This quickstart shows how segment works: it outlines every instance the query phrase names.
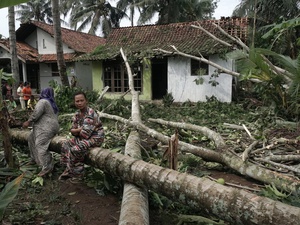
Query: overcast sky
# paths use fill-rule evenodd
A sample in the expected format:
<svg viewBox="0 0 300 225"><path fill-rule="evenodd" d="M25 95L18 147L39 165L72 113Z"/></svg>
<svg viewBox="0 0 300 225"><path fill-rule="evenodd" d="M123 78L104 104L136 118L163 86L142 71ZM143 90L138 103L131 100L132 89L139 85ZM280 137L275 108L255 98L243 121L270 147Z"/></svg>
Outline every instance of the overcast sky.
<svg viewBox="0 0 300 225"><path fill-rule="evenodd" d="M222 16L226 16L224 17L231 16L231 15L235 7L239 4L241 0L220 0L218 4L218 7L215 11L214 17L217 19L218 19ZM1 9L0 10L0 22L1 20L0 32L4 37L8 37L9 36L8 31L8 16L7 18L8 12L8 8L3 8ZM122 20L121 25L122 26L130 26L130 24L129 20ZM20 25L19 21L16 21L16 30ZM116 1L117 0L110 0L111 4L114 5Z"/></svg>

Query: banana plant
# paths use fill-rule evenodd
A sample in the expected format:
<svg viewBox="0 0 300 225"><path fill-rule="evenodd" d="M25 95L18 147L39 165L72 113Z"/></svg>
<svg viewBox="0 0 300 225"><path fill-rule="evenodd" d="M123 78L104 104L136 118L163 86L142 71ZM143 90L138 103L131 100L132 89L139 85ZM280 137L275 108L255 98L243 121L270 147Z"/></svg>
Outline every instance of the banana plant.
<svg viewBox="0 0 300 225"><path fill-rule="evenodd" d="M8 83L12 83L16 81L13 79L13 75L10 73L3 72L3 69L0 69L0 78L1 82L3 80L8 81ZM3 99L1 94L0 96L0 110L2 110L3 106Z"/></svg>
<svg viewBox="0 0 300 225"><path fill-rule="evenodd" d="M0 220L4 219L3 218L6 207L10 204L17 195L22 179L24 175L25 174L23 174L16 178L12 181L6 184L6 185L0 194Z"/></svg>

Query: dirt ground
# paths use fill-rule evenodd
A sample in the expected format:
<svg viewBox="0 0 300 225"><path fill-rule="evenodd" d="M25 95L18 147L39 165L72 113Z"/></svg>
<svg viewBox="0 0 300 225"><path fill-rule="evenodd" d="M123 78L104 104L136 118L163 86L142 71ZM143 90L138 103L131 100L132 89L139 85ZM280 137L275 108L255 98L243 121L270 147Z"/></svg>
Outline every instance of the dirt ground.
<svg viewBox="0 0 300 225"><path fill-rule="evenodd" d="M94 189L90 188L85 184L72 184L69 182L59 182L60 194L65 198L71 203L71 208L80 214L81 224L96 225L117 225L119 221L120 210L121 204L121 199L118 197L113 195L101 196L96 193ZM247 188L253 189L260 190L261 186L257 183L250 179L247 179L241 176L231 173L213 170L214 171L209 171L209 178L214 179L223 178L228 186L235 185L247 190ZM170 225L168 222L164 221L166 219L161 217L161 216L157 210L152 210L150 213L150 225ZM72 222L65 221L64 225L73 225Z"/></svg>
<svg viewBox="0 0 300 225"><path fill-rule="evenodd" d="M67 181L64 182L59 182L59 189L61 196L65 198L70 202L72 210L73 210L79 214L81 224L93 225L97 225L101 224L106 225L117 225L120 213L121 200L118 197L111 194L104 196L99 196L93 188L89 188L86 184L73 184ZM73 225L74 221L70 221L66 218L63 225Z"/></svg>

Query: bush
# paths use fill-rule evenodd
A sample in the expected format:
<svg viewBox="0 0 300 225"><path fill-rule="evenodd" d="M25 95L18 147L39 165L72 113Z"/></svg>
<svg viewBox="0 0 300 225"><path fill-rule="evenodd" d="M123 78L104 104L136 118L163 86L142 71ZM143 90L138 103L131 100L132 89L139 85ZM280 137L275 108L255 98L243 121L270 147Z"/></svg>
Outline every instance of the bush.
<svg viewBox="0 0 300 225"><path fill-rule="evenodd" d="M79 91L84 91L86 94L87 98L89 102L94 102L98 99L99 95L97 91L91 90L84 90L83 88L79 87L71 87L59 85L56 81L49 81L49 86L53 88L55 93L55 97L56 103L59 109L60 113L67 113L74 112L75 109L73 97L74 93L78 92Z"/></svg>

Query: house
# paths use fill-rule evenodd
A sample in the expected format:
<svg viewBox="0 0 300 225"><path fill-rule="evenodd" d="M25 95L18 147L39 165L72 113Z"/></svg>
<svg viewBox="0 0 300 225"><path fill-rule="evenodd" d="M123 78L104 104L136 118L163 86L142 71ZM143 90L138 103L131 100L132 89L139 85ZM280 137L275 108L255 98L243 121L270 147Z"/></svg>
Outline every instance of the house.
<svg viewBox="0 0 300 225"><path fill-rule="evenodd" d="M176 102L193 101L191 102L206 101L206 97L215 97L219 100L225 102L230 102L232 97L232 87L233 77L222 72L220 73L213 67L209 65L187 57L179 56L175 54L166 54L156 49L162 49L173 52L175 51L169 46L174 45L179 51L196 56L203 56L207 59L224 67L231 70L235 70L234 61L225 58L225 53L232 51L234 47L233 41L223 34L212 24L217 24L230 34L239 38L245 42L247 38L247 19L243 18L224 18L220 20L210 20L169 24L163 25L151 25L117 28L113 29L107 38L105 45L98 46L94 52L90 54L82 55L76 58L77 61L91 61L93 65L93 88L100 91L106 86L110 87L106 96L112 98L117 98L125 92L128 88L128 83L127 72L122 58L120 54L120 48L122 48L131 64L131 67L135 75L134 79L135 89L140 92L140 100L150 100L161 99L167 94L171 94ZM200 25L218 38L233 44L231 47L226 46L215 40L206 33L190 25ZM198 74L201 70L201 76Z"/></svg>
<svg viewBox="0 0 300 225"><path fill-rule="evenodd" d="M19 61L20 75L20 80L31 82L31 86L35 91L49 86L49 81L53 80L61 83L58 71L54 35L53 26L37 21L32 21L23 24L16 30L17 46L17 52ZM83 88L92 89L92 66L90 61L74 61L75 58L83 54L86 54L93 51L94 48L105 43L105 39L100 37L63 28L61 30L62 35L64 58L66 63L68 76L70 80L74 75L79 83ZM8 39L0 39L0 68L3 68L5 72L10 72L10 59L11 59L9 43Z"/></svg>
<svg viewBox="0 0 300 225"><path fill-rule="evenodd" d="M225 59L225 54L235 48L235 43L220 31L214 24L219 26L228 33L246 42L247 38L247 18L223 18L219 20L209 20L158 25L149 25L132 27L114 28L106 39L67 29L62 27L62 35L65 60L67 65L67 72L70 79L75 76L80 86L87 89L93 89L101 92L105 86L110 86L105 97L118 98L128 90L128 80L126 67L120 53L120 48L123 49L130 63L134 74L134 83L136 91L140 91L140 100L152 100L161 99L167 94L171 94L176 102L182 102L189 101L193 102L206 101L207 97L215 97L222 102L231 102L232 96L232 87L233 79L231 75L218 71L214 67L191 58L174 54L174 49L170 46L174 46L181 52L196 56L201 56L230 70L235 70L234 60ZM31 82L33 88L38 89L47 87L52 79L60 82L56 61L55 46L53 26L34 21L22 25L16 32L17 38L17 49L20 62L21 80L27 80ZM9 44L7 40L0 40L0 68L8 68L10 64ZM223 45L203 31L191 25L200 25L218 38L232 44L230 47ZM168 50L172 53L165 53L157 49ZM130 98L130 94L126 94L125 98Z"/></svg>

